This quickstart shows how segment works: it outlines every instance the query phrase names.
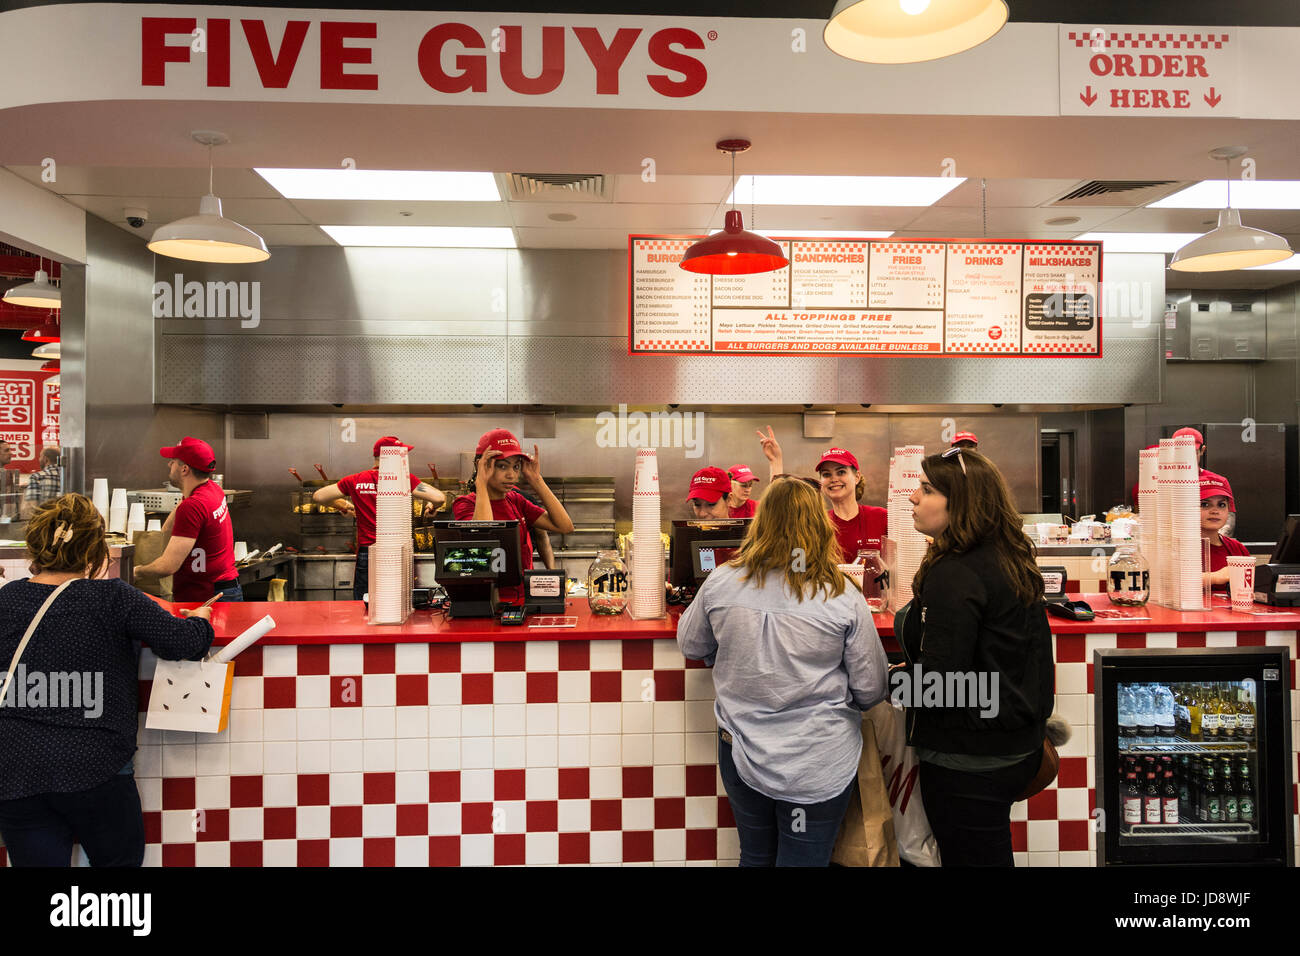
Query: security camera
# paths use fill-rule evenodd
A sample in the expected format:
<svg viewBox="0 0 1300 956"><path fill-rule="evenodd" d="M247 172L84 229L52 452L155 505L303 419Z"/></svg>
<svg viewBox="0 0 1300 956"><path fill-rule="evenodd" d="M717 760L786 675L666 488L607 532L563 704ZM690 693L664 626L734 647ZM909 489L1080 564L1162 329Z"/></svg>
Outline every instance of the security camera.
<svg viewBox="0 0 1300 956"><path fill-rule="evenodd" d="M149 215L148 210L143 208L127 207L123 212L127 223L133 228L139 229L148 221Z"/></svg>

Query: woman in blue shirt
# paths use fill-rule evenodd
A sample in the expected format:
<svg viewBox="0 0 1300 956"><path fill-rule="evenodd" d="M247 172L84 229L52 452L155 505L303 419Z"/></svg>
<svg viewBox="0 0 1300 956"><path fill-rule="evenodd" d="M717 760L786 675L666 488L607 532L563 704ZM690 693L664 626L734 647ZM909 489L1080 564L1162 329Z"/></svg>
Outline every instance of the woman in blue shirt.
<svg viewBox="0 0 1300 956"><path fill-rule="evenodd" d="M779 478L772 483L735 559L712 572L679 622L677 636L683 655L712 664L719 735L718 762L739 832L742 866L827 866L855 781L861 750L861 713L886 697L887 661L863 596L836 567L835 534L817 491L799 479Z"/></svg>

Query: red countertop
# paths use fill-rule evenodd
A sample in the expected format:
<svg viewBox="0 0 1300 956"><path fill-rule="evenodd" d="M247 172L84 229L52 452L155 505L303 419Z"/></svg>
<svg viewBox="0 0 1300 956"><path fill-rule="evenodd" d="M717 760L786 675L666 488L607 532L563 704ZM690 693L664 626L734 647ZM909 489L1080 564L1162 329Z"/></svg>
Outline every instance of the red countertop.
<svg viewBox="0 0 1300 956"><path fill-rule="evenodd" d="M680 608L670 606L666 620L634 621L626 614L615 617L592 615L584 598L569 599L566 614L579 618L575 628L538 628L526 626L503 626L494 619L446 619L441 612L417 611L402 625L368 625L361 602L348 601L330 602L219 603L213 607L212 623L217 634L216 644L224 644L269 613L276 621L276 628L260 644L430 643L500 641L646 639L674 637ZM1087 601L1096 611L1126 614L1121 618L1099 618L1091 622L1075 622L1050 616L1051 629L1056 636L1079 636L1102 633L1189 633L1282 630L1300 630L1300 611L1259 607L1260 614L1235 612L1225 605L1209 611L1182 612L1152 605L1139 609L1122 609L1111 605L1105 594L1070 595L1071 599ZM888 649L893 647L892 615L875 614L875 624ZM196 605L160 603L171 609Z"/></svg>

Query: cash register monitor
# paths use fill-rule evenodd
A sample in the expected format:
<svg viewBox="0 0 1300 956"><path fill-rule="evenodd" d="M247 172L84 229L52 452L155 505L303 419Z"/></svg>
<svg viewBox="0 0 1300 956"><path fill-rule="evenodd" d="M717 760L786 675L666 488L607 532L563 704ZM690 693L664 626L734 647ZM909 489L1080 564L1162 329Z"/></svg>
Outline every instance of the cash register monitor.
<svg viewBox="0 0 1300 956"><path fill-rule="evenodd" d="M1282 533L1274 549L1269 564L1300 564L1300 515L1289 515L1286 519Z"/></svg>
<svg viewBox="0 0 1300 956"><path fill-rule="evenodd" d="M457 521L443 520L433 522L435 541L436 580L448 593L451 617L491 617L494 613L494 589L520 585L522 581L520 540L517 520L489 521Z"/></svg>
<svg viewBox="0 0 1300 956"><path fill-rule="evenodd" d="M733 558L739 550L752 519L714 519L710 520L673 520L670 538L670 572L669 583L674 587L699 587L711 572Z"/></svg>

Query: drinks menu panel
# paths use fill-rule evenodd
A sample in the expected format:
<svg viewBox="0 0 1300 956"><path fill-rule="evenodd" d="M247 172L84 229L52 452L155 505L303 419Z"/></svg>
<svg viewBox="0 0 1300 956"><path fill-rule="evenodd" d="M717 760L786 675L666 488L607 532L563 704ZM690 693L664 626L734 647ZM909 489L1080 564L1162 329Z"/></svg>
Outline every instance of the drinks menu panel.
<svg viewBox="0 0 1300 956"><path fill-rule="evenodd" d="M791 264L782 270L746 276L707 276L684 271L678 266L693 237L629 236L629 349L632 354L674 353L987 355L1096 357L1101 355L1101 244L1060 241L786 239L775 237Z"/></svg>

